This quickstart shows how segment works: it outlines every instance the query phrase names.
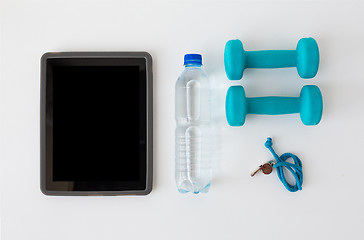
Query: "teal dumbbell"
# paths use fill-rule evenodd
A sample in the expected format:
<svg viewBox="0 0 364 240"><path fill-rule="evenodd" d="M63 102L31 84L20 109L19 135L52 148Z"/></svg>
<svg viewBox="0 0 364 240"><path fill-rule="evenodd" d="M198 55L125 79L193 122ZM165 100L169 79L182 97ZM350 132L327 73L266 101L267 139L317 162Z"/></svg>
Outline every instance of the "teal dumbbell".
<svg viewBox="0 0 364 240"><path fill-rule="evenodd" d="M251 51L244 51L241 40L231 40L226 43L224 55L225 70L228 78L231 80L241 80L245 68L277 68L296 67L299 75L302 78L313 78L317 73L319 66L319 51L317 43L313 38L301 38L298 43L296 50L273 50Z"/></svg>
<svg viewBox="0 0 364 240"><path fill-rule="evenodd" d="M298 113L300 114L301 121L306 125L317 125L321 120L323 108L323 102L320 89L314 85L306 85L301 90L300 97L283 97L275 96L265 97L247 98L243 86L231 86L228 90L226 97L225 109L226 111L226 118L230 126L243 126L247 114L255 114L274 115Z"/></svg>

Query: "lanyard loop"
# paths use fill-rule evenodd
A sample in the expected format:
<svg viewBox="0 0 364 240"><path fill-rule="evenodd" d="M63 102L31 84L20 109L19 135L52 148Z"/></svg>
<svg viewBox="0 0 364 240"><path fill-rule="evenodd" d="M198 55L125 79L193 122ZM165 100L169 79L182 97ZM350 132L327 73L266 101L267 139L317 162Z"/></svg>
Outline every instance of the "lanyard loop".
<svg viewBox="0 0 364 240"><path fill-rule="evenodd" d="M274 157L276 161L276 163L274 163L273 167L277 169L277 173L280 180L286 188L287 190L291 192L295 192L302 189L303 178L302 163L300 159L295 155L291 153L285 153L280 156L278 156L272 147L272 139L267 137L267 141L265 143L265 147L267 147L270 151ZM287 181L284 175L283 168L284 167L289 170L294 177L296 182L296 184L292 186ZM294 164L285 161L290 158L294 159Z"/></svg>

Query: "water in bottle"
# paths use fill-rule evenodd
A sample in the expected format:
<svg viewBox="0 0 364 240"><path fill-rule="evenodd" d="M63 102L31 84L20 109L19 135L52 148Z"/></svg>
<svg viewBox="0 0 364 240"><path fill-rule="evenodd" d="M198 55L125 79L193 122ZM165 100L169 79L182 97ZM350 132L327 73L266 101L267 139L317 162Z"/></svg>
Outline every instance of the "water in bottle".
<svg viewBox="0 0 364 240"><path fill-rule="evenodd" d="M209 141L210 137L210 88L208 78L201 68L202 62L202 56L198 54L185 54L184 59L185 69L177 80L175 87L175 116L176 120L175 143L175 178L178 189L181 193L191 192L196 194L200 192L208 192L212 176L211 158L211 154Z"/></svg>

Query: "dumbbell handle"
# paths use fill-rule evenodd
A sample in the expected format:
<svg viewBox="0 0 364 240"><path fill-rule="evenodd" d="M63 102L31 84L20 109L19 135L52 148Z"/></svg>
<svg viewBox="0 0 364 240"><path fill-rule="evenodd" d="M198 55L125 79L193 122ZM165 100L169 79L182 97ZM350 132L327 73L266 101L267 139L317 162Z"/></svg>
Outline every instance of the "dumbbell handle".
<svg viewBox="0 0 364 240"><path fill-rule="evenodd" d="M300 98L298 97L285 97L274 96L270 97L265 97L247 98L247 104L248 114L276 115L285 114L299 113L300 111Z"/></svg>
<svg viewBox="0 0 364 240"><path fill-rule="evenodd" d="M261 51L246 51L246 68L279 68L292 67L296 67L297 50L263 50Z"/></svg>

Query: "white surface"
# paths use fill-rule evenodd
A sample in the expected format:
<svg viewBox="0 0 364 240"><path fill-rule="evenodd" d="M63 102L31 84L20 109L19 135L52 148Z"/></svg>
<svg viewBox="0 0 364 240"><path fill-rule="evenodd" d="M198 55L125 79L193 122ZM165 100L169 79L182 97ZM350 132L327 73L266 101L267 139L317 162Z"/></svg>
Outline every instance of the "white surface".
<svg viewBox="0 0 364 240"><path fill-rule="evenodd" d="M73 1L69 0L45 1L34 1L3 0L1 4L1 178L1 195L2 240L34 239L90 239L303 239L363 239L362 230L364 223L363 144L364 122L364 61L363 3L343 1L292 1L278 2L270 1L248 2L240 1ZM151 194L145 197L46 197L39 191L39 100L40 58L45 51L74 51L146 50L152 54L154 61L154 175L154 188ZM214 84L215 121L219 122L216 154L219 158L216 177L208 194L194 195L182 195L177 192L174 181L174 84L182 69L183 53L202 52L207 72ZM224 118L224 96L229 84L243 84L248 96L279 95L298 95L303 84L318 84L324 95L324 115L321 123L315 127L302 126L298 115L282 116L249 116L243 128L227 127ZM299 38L313 36L319 43L321 63L318 75L312 80L301 80L294 69L270 70L246 70L243 81L233 82L227 80L223 67L223 51L226 41L232 38L243 39L246 50L265 49L294 49ZM293 152L302 159L304 166L304 183L302 192L289 193L278 180L275 173L269 176L258 175L252 179L249 174L254 168L272 157L264 145L266 136L272 136L277 153Z"/></svg>

